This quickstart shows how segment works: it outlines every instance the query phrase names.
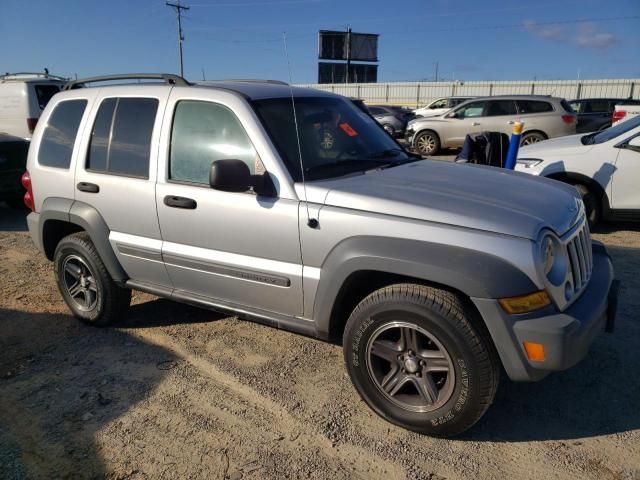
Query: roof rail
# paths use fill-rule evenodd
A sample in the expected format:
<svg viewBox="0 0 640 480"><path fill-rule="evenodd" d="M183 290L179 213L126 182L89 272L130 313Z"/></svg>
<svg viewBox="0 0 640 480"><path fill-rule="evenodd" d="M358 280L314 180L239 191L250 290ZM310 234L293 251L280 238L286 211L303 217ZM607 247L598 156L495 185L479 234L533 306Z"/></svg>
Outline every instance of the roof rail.
<svg viewBox="0 0 640 480"><path fill-rule="evenodd" d="M263 83L281 85L290 85L286 82L278 80L262 79L221 79L219 80L208 80L197 82L200 84L213 83L228 82L251 83Z"/></svg>
<svg viewBox="0 0 640 480"><path fill-rule="evenodd" d="M41 77L49 79L59 80L64 81L68 81L68 78L62 77L63 76L52 75L45 72L17 72L13 73L7 72L0 76L0 80L20 79L18 77Z"/></svg>
<svg viewBox="0 0 640 480"><path fill-rule="evenodd" d="M179 75L158 73L157 74L149 73L141 73L137 74L120 74L91 77L70 81L64 86L63 90L70 90L84 87L88 83L93 83L120 80L137 80L144 79L163 80L165 84L171 85L186 86L191 85L189 82Z"/></svg>

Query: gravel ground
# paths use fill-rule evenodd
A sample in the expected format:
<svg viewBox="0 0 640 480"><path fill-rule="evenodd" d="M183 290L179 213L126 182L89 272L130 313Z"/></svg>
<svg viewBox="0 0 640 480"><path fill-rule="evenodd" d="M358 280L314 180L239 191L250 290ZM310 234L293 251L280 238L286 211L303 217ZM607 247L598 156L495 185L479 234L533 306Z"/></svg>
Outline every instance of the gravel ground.
<svg viewBox="0 0 640 480"><path fill-rule="evenodd" d="M494 405L474 429L458 439L440 440L413 434L384 422L370 411L359 398L346 376L340 347L249 322L136 293L129 317L117 328L97 329L82 325L70 316L55 287L51 265L35 250L24 228L23 215L0 207L0 478L109 478L113 479L172 478L256 479L308 478L321 479L480 479L521 478L640 479L640 385L635 377L640 361L638 313L640 299L640 230L637 226L610 225L593 235L608 244L622 285L616 334L599 336L588 357L575 368L530 385L502 382Z"/></svg>

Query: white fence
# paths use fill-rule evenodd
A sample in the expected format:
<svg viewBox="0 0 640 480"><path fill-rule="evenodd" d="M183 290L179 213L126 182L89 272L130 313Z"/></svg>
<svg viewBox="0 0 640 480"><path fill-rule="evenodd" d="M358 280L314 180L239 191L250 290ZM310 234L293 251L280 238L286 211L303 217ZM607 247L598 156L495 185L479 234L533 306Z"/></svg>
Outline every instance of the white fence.
<svg viewBox="0 0 640 480"><path fill-rule="evenodd" d="M640 79L603 79L595 80L513 81L430 82L412 82L353 84L308 84L303 86L332 92L351 97L360 98L370 104L392 104L416 107L421 106L437 98L447 96L488 96L508 94L530 94L549 95L569 99L608 97L640 99Z"/></svg>

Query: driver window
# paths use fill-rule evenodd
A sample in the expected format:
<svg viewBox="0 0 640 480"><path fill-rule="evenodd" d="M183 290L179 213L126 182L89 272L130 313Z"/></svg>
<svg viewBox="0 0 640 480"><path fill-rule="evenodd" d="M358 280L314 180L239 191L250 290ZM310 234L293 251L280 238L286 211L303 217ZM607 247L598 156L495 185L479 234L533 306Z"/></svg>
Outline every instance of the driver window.
<svg viewBox="0 0 640 480"><path fill-rule="evenodd" d="M485 101L480 101L476 102L472 102L462 107L456 111L456 117L462 118L479 117L483 115L484 108L486 103Z"/></svg>
<svg viewBox="0 0 640 480"><path fill-rule="evenodd" d="M264 171L261 161L244 129L232 111L221 105L209 102L185 100L177 103L173 121L170 150L169 179L209 185L209 170L213 161L224 159L239 159L247 164L252 174Z"/></svg>

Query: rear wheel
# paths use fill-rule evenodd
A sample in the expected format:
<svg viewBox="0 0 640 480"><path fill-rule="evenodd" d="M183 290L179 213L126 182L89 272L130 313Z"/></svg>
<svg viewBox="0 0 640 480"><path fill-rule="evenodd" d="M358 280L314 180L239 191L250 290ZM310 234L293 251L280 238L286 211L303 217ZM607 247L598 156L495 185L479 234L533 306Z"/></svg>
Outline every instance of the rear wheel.
<svg viewBox="0 0 640 480"><path fill-rule="evenodd" d="M67 236L61 240L56 249L54 259L54 265L58 287L66 303L76 317L86 323L97 326L104 326L120 320L125 314L129 306L131 297L131 290L120 287L115 283L107 271L88 235L84 231Z"/></svg>
<svg viewBox="0 0 640 480"><path fill-rule="evenodd" d="M575 187L580 194L585 207L586 216L590 227L595 226L599 221L601 217L601 207L597 197L589 188L581 184L576 184Z"/></svg>
<svg viewBox="0 0 640 480"><path fill-rule="evenodd" d="M439 151L440 147L440 141L438 135L432 131L428 130L419 133L416 137L414 143L415 148L419 154L424 155L434 155Z"/></svg>
<svg viewBox="0 0 640 480"><path fill-rule="evenodd" d="M521 139L520 146L524 146L529 145L540 142L547 139L547 137L541 133L537 132L528 132L523 135Z"/></svg>
<svg viewBox="0 0 640 480"><path fill-rule="evenodd" d="M496 354L486 331L478 324L473 312L469 311L455 295L439 289L413 284L397 284L379 290L366 297L355 309L348 320L344 336L344 353L347 370L357 390L368 405L378 414L392 423L420 433L437 436L449 436L461 433L476 423L493 401L500 373Z"/></svg>

